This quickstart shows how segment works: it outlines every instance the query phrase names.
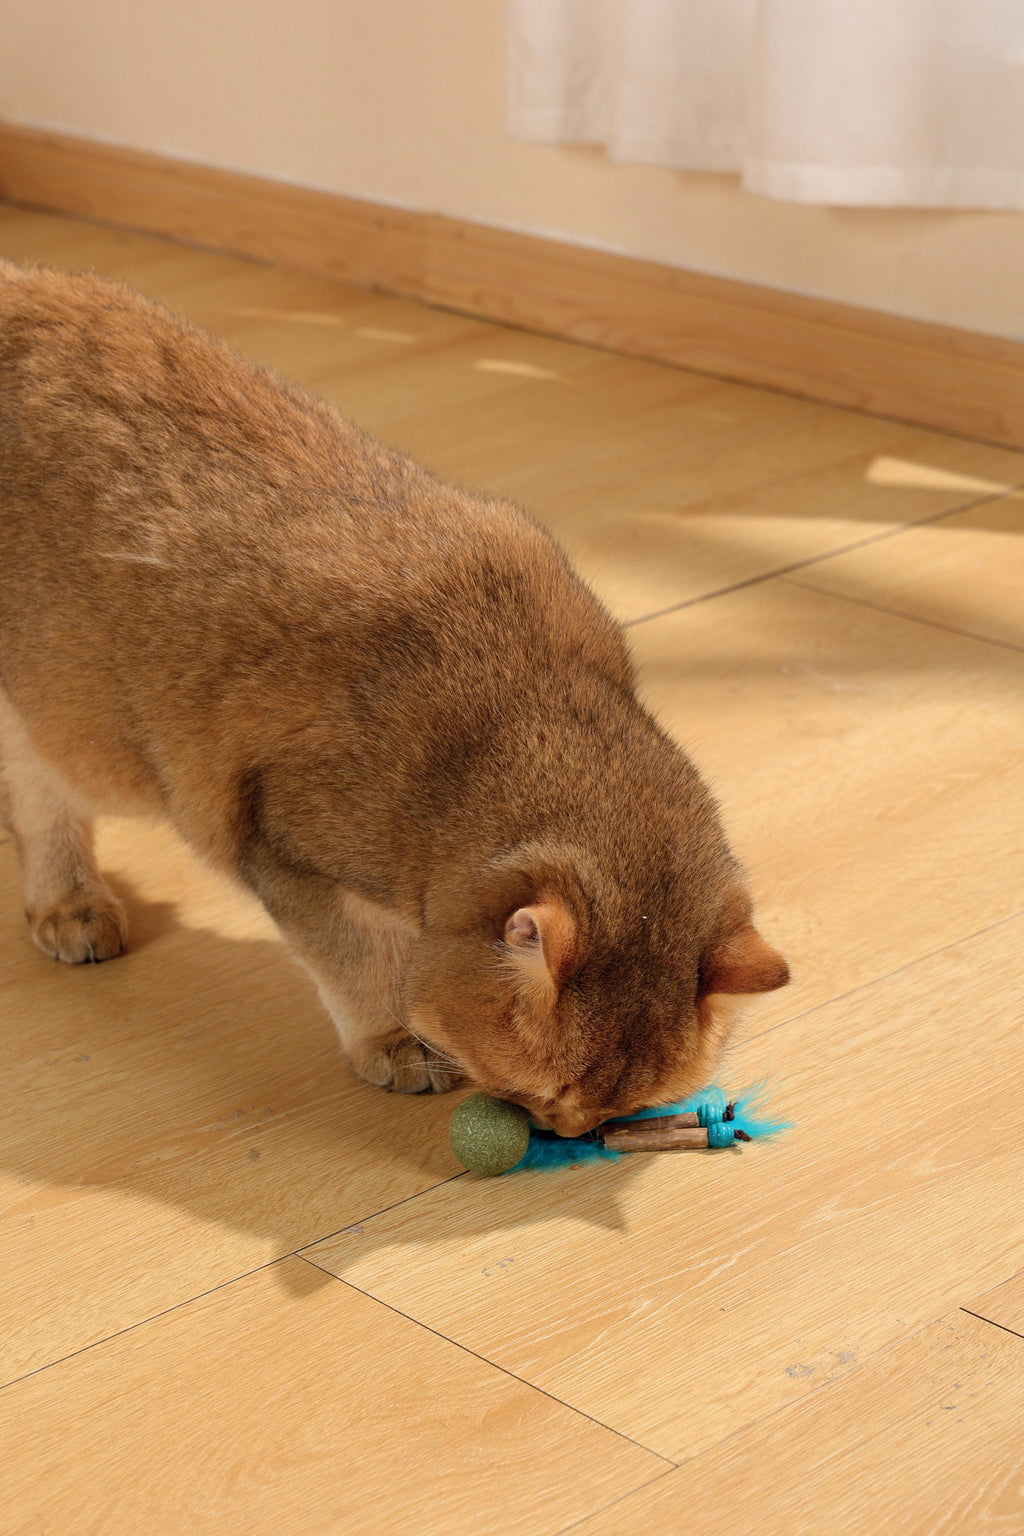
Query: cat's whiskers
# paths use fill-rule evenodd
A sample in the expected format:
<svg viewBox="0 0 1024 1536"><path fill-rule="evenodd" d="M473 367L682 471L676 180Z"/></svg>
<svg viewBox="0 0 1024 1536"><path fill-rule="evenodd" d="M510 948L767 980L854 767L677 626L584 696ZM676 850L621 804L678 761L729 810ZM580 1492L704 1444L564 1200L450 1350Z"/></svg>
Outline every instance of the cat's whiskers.
<svg viewBox="0 0 1024 1536"><path fill-rule="evenodd" d="M385 1011L402 1029L409 1029L404 1020L400 1018L388 1004L382 994L378 993L378 1000ZM414 1033L410 1029L408 1033Z"/></svg>
<svg viewBox="0 0 1024 1536"><path fill-rule="evenodd" d="M451 1079L454 1085L465 1076L465 1068L452 1057L417 1033L405 1018L399 1016L386 1000L382 993L377 992L378 1000L385 1011L403 1030L419 1042L428 1054L431 1071L440 1077ZM391 977L392 986L396 997L401 993L401 975L396 971Z"/></svg>

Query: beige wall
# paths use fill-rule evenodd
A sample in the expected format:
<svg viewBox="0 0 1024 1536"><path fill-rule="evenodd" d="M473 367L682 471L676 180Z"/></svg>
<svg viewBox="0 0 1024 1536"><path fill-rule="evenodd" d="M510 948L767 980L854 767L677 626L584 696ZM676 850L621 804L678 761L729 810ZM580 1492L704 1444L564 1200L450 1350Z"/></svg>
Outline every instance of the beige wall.
<svg viewBox="0 0 1024 1536"><path fill-rule="evenodd" d="M575 240L668 263L1017 338L1024 336L1024 215L833 210L776 203L742 193L732 178L680 175L651 168L609 166L598 151L515 144L503 132L503 0L134 0L7 0L0 51L0 119L63 129L370 198Z"/></svg>

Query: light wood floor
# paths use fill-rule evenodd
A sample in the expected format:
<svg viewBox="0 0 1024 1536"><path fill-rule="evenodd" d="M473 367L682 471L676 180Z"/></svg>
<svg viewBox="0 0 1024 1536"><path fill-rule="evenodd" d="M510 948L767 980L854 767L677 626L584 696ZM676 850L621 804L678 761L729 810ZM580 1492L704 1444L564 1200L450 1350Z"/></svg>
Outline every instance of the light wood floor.
<svg viewBox="0 0 1024 1536"><path fill-rule="evenodd" d="M721 1078L733 1087L770 1073L776 1108L796 1122L785 1139L731 1156L633 1157L618 1165L484 1182L460 1173L445 1144L451 1101L383 1096L352 1078L313 993L258 910L206 872L161 828L124 822L101 828L102 862L133 916L133 950L115 964L72 970L49 963L27 942L10 846L0 847L1 1127L0 1529L5 1533L505 1533L758 1532L760 1536L1024 1532L1024 504L1024 456L602 353L120 232L0 208L0 253L118 274L329 398L360 422L449 476L513 494L552 525L631 632L648 699L713 780L759 897L763 928L791 958L795 984L749 1010Z"/></svg>

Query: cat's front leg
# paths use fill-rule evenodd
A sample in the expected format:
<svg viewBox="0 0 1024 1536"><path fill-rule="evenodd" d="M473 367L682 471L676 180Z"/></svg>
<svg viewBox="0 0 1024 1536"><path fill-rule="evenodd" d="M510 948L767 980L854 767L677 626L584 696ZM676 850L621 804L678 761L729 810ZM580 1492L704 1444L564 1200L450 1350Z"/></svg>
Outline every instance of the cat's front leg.
<svg viewBox="0 0 1024 1536"><path fill-rule="evenodd" d="M125 946L127 929L123 905L106 886L94 862L90 821L78 811L56 771L38 755L21 717L6 694L0 690L0 822L11 831L16 845L26 915L33 940L49 957L73 964L110 959L120 954Z"/></svg>
<svg viewBox="0 0 1024 1536"><path fill-rule="evenodd" d="M463 1081L463 1071L453 1059L415 1033L403 1020L400 990L400 979L408 946L399 934L386 930L369 936L360 922L357 944L348 944L346 962L340 971L320 957L312 956L304 946L293 945L297 957L315 981L321 999L335 1026L344 1052L356 1073L368 1082L387 1091L417 1094L446 1092Z"/></svg>
<svg viewBox="0 0 1024 1536"><path fill-rule="evenodd" d="M293 955L314 980L321 999L336 1028L343 1051L357 1074L369 1083L389 1091L417 1094L446 1092L464 1082L464 1072L457 1062L414 1032L405 1019L402 998L402 982L418 929L402 917L318 877L288 871L263 869L257 889L291 946Z"/></svg>

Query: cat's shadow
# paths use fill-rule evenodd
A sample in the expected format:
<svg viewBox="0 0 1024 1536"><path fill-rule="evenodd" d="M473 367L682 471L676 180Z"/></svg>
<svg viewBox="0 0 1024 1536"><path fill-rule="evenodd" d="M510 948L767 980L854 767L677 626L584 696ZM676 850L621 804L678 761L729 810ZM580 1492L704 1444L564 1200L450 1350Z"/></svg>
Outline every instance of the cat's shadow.
<svg viewBox="0 0 1024 1536"><path fill-rule="evenodd" d="M239 1272L306 1249L334 1235L350 1234L321 1259L339 1273L382 1247L446 1245L490 1233L497 1235L562 1216L615 1233L625 1229L623 1194L638 1170L633 1160L486 1180L460 1172L447 1147L447 1126L456 1097L390 1095L362 1083L344 1062L336 1035L312 988L280 944L271 939L240 939L182 925L171 903L143 903L126 880L110 880L128 910L132 946L127 956L99 967L59 967L34 951L7 906L0 934L0 952L28 1003L16 1021L23 1078L31 1083L35 1104L32 1123L4 1142L1 1163L22 1183L81 1189L92 1184L126 1195L126 1247L131 1250L139 1200L179 1209L187 1219L176 1231L161 1220L149 1237L144 1215L134 1239L146 1245L148 1264L162 1264L158 1242L201 1246L212 1227L211 1247L239 1252ZM280 1283L303 1292L332 1282L310 1251L311 1264L278 1266Z"/></svg>

